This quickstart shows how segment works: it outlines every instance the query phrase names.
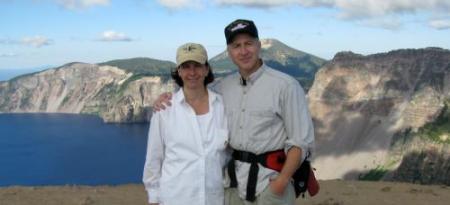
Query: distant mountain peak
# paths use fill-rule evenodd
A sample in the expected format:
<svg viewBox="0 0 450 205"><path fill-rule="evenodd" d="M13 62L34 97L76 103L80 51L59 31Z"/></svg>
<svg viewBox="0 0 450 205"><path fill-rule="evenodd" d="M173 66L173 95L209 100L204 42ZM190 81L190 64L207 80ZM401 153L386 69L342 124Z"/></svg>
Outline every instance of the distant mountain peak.
<svg viewBox="0 0 450 205"><path fill-rule="evenodd" d="M60 66L56 68L70 67L76 65L87 65L90 63L78 62L74 61L76 62L71 62L64 64L61 66Z"/></svg>
<svg viewBox="0 0 450 205"><path fill-rule="evenodd" d="M291 47L276 39L269 38L267 39L260 39L261 45L261 51L260 56L268 66L288 74L299 80L300 83L307 89L311 83L318 68L322 66L325 62L323 59ZM210 59L210 61L215 73L229 73L237 70L236 66L230 59L226 50Z"/></svg>
<svg viewBox="0 0 450 205"><path fill-rule="evenodd" d="M347 59L359 59L364 57L364 55L358 54L351 51L343 51L336 53L333 59L331 60L334 61L339 61Z"/></svg>
<svg viewBox="0 0 450 205"><path fill-rule="evenodd" d="M137 75L139 74L144 75L168 75L173 67L175 69L175 63L168 61L144 57L137 57L133 58L114 60L97 64L100 65L107 65L111 66L118 67L129 72L131 72Z"/></svg>
<svg viewBox="0 0 450 205"><path fill-rule="evenodd" d="M359 60L384 58L388 56L391 58L397 57L398 58L402 57L405 58L411 58L418 57L422 56L426 54L431 55L436 55L440 53L445 53L449 52L449 50L437 47L428 47L426 48L415 48L399 49L393 50L386 52L379 53L367 55L358 54L351 51L342 51L337 53L332 60L333 62L342 61Z"/></svg>
<svg viewBox="0 0 450 205"><path fill-rule="evenodd" d="M277 40L273 39L262 39L260 40L261 42L261 47L262 49L266 49L271 48L274 44L278 43L282 43Z"/></svg>
<svg viewBox="0 0 450 205"><path fill-rule="evenodd" d="M292 48L280 41L276 39L270 38L266 39L260 39L261 44L261 48L264 50L265 49L271 49L271 48L287 50L297 50Z"/></svg>

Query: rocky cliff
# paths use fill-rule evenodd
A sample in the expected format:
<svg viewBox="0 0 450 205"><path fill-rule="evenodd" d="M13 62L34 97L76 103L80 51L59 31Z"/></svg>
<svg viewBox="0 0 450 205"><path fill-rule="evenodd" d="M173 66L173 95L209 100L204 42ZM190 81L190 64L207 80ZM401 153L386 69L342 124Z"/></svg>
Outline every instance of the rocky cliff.
<svg viewBox="0 0 450 205"><path fill-rule="evenodd" d="M0 112L47 112L96 114L103 118L105 122L140 122L147 121L151 105L157 96L162 92L172 90L174 86L171 81L167 81L168 77L160 76L155 76L135 75L131 72L115 67L107 65L100 65L80 63L71 63L58 68L51 69L40 72L18 77L9 81L0 83Z"/></svg>
<svg viewBox="0 0 450 205"><path fill-rule="evenodd" d="M388 161L397 162L397 166L393 169L385 168L385 173L381 178L385 180L411 182L425 184L443 184L450 185L450 109L450 101L446 100L444 106L439 115L436 119L431 120L423 126L416 130L406 129L396 133L393 137L389 154Z"/></svg>
<svg viewBox="0 0 450 205"><path fill-rule="evenodd" d="M147 58L132 58L115 60L97 64L71 63L60 67L18 77L6 82L0 82L0 112L48 112L97 114L107 122L140 122L147 121L150 107L157 96L163 92L173 90L174 85L169 76L170 70L176 68L173 62ZM292 75L301 81L306 89L312 81L315 72L325 61L309 54L293 49L274 39L264 39L262 43L262 56L267 63L282 71ZM234 64L230 61L225 51L209 61L217 78L233 71Z"/></svg>
<svg viewBox="0 0 450 205"><path fill-rule="evenodd" d="M428 123L433 122L439 115L445 106L445 100L450 98L450 51L438 48L428 48L424 49L409 49L397 50L386 53L365 56L348 52L339 53L316 73L314 84L308 92L310 110L314 119L317 145L316 156L314 164L317 168L319 177L323 179L339 178L354 179L363 177L373 171L382 171L382 178L387 172L402 168L403 160L410 161L407 156L412 156L413 161L417 159L412 150L403 152L396 157L392 157L394 151L400 147L410 146L410 144L397 145L393 137L406 130L410 130L412 134L416 133ZM435 149L429 143L423 143L419 150ZM449 141L440 141L436 143L445 144ZM443 154L444 159L448 159L447 155ZM448 152L443 147L444 153Z"/></svg>

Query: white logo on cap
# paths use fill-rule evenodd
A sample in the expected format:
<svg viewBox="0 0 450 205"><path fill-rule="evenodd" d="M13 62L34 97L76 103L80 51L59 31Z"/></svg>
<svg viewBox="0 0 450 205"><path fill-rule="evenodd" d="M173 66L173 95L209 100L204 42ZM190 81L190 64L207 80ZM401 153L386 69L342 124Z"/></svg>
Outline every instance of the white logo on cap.
<svg viewBox="0 0 450 205"><path fill-rule="evenodd" d="M236 30L245 28L247 25L240 23L238 24L230 30L232 31L233 32Z"/></svg>

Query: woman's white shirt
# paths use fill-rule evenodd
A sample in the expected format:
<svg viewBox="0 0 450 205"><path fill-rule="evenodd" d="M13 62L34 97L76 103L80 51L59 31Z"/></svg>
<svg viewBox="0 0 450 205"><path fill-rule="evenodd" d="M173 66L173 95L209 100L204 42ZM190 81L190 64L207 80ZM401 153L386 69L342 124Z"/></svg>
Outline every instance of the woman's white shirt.
<svg viewBox="0 0 450 205"><path fill-rule="evenodd" d="M223 205L223 171L227 158L228 133L222 97L208 89L209 99L209 113L203 116L197 116L191 106L186 102L182 88L174 94L171 106L162 111L155 113L152 117L149 131L146 162L144 168L143 181L148 193L150 203L159 203L163 205L193 204L208 205Z"/></svg>

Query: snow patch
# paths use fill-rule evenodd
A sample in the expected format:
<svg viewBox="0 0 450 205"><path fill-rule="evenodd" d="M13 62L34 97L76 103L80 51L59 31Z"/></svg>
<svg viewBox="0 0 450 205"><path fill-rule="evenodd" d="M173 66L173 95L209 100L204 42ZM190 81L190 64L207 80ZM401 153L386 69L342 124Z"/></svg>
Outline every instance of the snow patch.
<svg viewBox="0 0 450 205"><path fill-rule="evenodd" d="M273 43L273 41L269 39L262 39L261 42L261 48L263 49L267 49L271 47L272 47Z"/></svg>

